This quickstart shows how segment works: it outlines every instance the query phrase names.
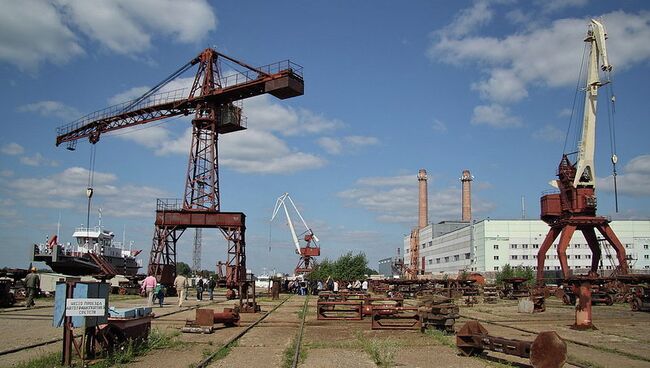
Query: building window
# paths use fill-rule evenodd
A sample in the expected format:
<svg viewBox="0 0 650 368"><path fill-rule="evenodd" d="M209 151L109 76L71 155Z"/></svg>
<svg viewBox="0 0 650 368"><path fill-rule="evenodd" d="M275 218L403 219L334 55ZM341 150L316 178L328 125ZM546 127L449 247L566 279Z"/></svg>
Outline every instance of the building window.
<svg viewBox="0 0 650 368"><path fill-rule="evenodd" d="M591 259L591 254L588 254L586 255L585 256L586 259Z"/></svg>
<svg viewBox="0 0 650 368"><path fill-rule="evenodd" d="M571 259L571 255L567 254L566 258L567 256L567 259Z"/></svg>
<svg viewBox="0 0 650 368"><path fill-rule="evenodd" d="M527 260L529 258L528 255L524 255L523 254L522 259Z"/></svg>
<svg viewBox="0 0 650 368"><path fill-rule="evenodd" d="M533 259L537 259L537 255L533 255Z"/></svg>
<svg viewBox="0 0 650 368"><path fill-rule="evenodd" d="M517 249L518 248L518 244L511 244L511 249Z"/></svg>
<svg viewBox="0 0 650 368"><path fill-rule="evenodd" d="M553 246L554 249L557 249L557 246L559 245L555 244Z"/></svg>
<svg viewBox="0 0 650 368"><path fill-rule="evenodd" d="M649 245L648 244L644 244L643 246L645 250L646 248L646 250L649 249Z"/></svg>
<svg viewBox="0 0 650 368"><path fill-rule="evenodd" d="M644 259L650 259L650 256L646 254L645 256L644 254Z"/></svg>
<svg viewBox="0 0 650 368"><path fill-rule="evenodd" d="M470 259L470 255L471 257L470 253L465 253L465 259Z"/></svg>
<svg viewBox="0 0 650 368"><path fill-rule="evenodd" d="M575 259L581 259L581 255L575 255L575 257L574 255Z"/></svg>
<svg viewBox="0 0 650 368"><path fill-rule="evenodd" d="M497 250L499 249L499 245L498 244L494 244L493 247L496 251ZM646 244L646 248L647 250L647 246Z"/></svg>
<svg viewBox="0 0 650 368"><path fill-rule="evenodd" d="M550 266L545 266L545 270L550 270Z"/></svg>
<svg viewBox="0 0 650 368"><path fill-rule="evenodd" d="M647 269L650 269L650 265L647 265L643 268Z"/></svg>
<svg viewBox="0 0 650 368"><path fill-rule="evenodd" d="M625 248L631 248L631 244L627 243L626 245L625 243Z"/></svg>
<svg viewBox="0 0 650 368"><path fill-rule="evenodd" d="M432 241L428 242L428 247L431 247L432 245Z"/></svg>
<svg viewBox="0 0 650 368"><path fill-rule="evenodd" d="M556 254L557 255L553 255L553 259L558 259L558 255Z"/></svg>
<svg viewBox="0 0 650 368"><path fill-rule="evenodd" d="M549 259L550 256L549 255L545 255L545 259Z"/></svg>
<svg viewBox="0 0 650 368"><path fill-rule="evenodd" d="M436 258L436 262L438 265L441 261L441 259L440 258Z"/></svg>
<svg viewBox="0 0 650 368"><path fill-rule="evenodd" d="M539 247L539 244L533 244L533 248L536 249L540 248Z"/></svg>
<svg viewBox="0 0 650 368"><path fill-rule="evenodd" d="M511 257L510 258L514 260L517 260L518 258L518 256L516 255L511 255Z"/></svg>
<svg viewBox="0 0 650 368"><path fill-rule="evenodd" d="M528 247L528 244L522 244L522 248L525 249L529 248Z"/></svg>
<svg viewBox="0 0 650 368"><path fill-rule="evenodd" d="M449 258L451 257L447 256L445 258L444 256L445 262L445 263L449 262Z"/></svg>
<svg viewBox="0 0 650 368"><path fill-rule="evenodd" d="M607 254L609 255L606 255L607 260L608 259L612 259L612 255L611 254Z"/></svg>
<svg viewBox="0 0 650 368"><path fill-rule="evenodd" d="M424 249L426 246L426 244L424 243L422 244L421 245L421 249Z"/></svg>
<svg viewBox="0 0 650 368"><path fill-rule="evenodd" d="M499 260L499 256L497 255L495 255L494 258L494 260Z"/></svg>
<svg viewBox="0 0 650 368"><path fill-rule="evenodd" d="M460 255L454 255L454 261L459 261L460 257Z"/></svg>
<svg viewBox="0 0 650 368"><path fill-rule="evenodd" d="M560 270L560 266L555 266L555 270Z"/></svg>
<svg viewBox="0 0 650 368"><path fill-rule="evenodd" d="M611 270L612 268L612 266L606 266L607 271L608 270Z"/></svg>
<svg viewBox="0 0 650 368"><path fill-rule="evenodd" d="M499 271L499 266L494 266L494 271Z"/></svg>
<svg viewBox="0 0 650 368"><path fill-rule="evenodd" d="M533 266L533 268L532 266L533 270L537 270L537 266Z"/></svg>

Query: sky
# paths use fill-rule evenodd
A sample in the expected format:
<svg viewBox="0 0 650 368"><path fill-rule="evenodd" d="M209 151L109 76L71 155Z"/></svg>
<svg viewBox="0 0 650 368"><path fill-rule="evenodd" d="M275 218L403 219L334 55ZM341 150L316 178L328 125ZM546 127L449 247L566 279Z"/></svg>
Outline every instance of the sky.
<svg viewBox="0 0 650 368"><path fill-rule="evenodd" d="M417 221L417 172L421 167L428 171L429 222L461 219L461 172L466 169L472 172L472 212L474 220L539 218L539 197L551 188L562 153L575 151L583 96L578 86L589 18L601 18L608 32L607 48L613 69L611 85L600 89L595 161L599 214L616 219L650 219L650 106L645 98L650 80L650 7L646 1L531 0L471 1L413 1L404 6L391 1L262 1L86 0L0 1L0 106L4 112L0 142L0 266L28 267L30 246L59 231L62 242L71 241L73 229L86 223L91 144L84 138L73 152L55 146L56 128L89 113L139 96L209 47L256 67L288 59L304 67L305 95L281 101L268 94L242 101L248 129L219 136L221 210L246 213L247 266L254 272L291 272L297 262L285 217L269 222L276 199L287 191L320 241L322 258L335 259L346 252L364 252L374 269L379 259L393 256ZM103 225L140 249L146 266L151 247L156 198L182 198L190 143L190 117L168 119L103 135L95 147L94 188L90 225L97 225L100 207ZM203 230L202 268L209 269L226 257L226 243L216 230ZM188 230L178 243L178 260L192 265L193 231ZM618 154L617 179L619 213L615 209L611 153ZM194 68L167 87L185 87L196 72ZM616 104L608 103L612 91Z"/></svg>

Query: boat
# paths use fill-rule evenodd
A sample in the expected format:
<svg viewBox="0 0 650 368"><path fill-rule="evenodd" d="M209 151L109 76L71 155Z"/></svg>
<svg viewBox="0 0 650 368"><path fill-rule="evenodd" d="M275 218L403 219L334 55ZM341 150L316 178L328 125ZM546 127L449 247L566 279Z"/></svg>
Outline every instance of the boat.
<svg viewBox="0 0 650 368"><path fill-rule="evenodd" d="M34 244L33 257L33 262L44 262L55 272L73 276L84 276L91 275L95 276L112 275L135 276L142 265L142 261L135 258L142 250L130 250L124 249L124 244L113 241L114 233L99 226L91 228L81 227L75 229L72 235L76 242L64 244L59 243L56 235L52 236L45 244Z"/></svg>

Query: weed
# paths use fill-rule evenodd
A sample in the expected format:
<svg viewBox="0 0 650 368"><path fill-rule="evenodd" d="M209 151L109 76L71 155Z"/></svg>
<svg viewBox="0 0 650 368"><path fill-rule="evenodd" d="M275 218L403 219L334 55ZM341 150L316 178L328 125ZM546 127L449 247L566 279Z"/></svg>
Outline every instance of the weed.
<svg viewBox="0 0 650 368"><path fill-rule="evenodd" d="M398 342L397 342L392 339L379 339L375 338L369 339L364 336L360 331L356 336L365 352L370 355L371 358L378 367L390 367L395 366L395 356L399 346Z"/></svg>
<svg viewBox="0 0 650 368"><path fill-rule="evenodd" d="M592 368L603 368L603 366L599 364L580 358L577 357L571 354L569 354L567 358L567 363L571 364L576 363L581 366Z"/></svg>
<svg viewBox="0 0 650 368"><path fill-rule="evenodd" d="M237 340L232 343L222 347L217 352L214 356L212 360L214 361L218 360L223 359L229 355L233 348L237 347L239 343L239 340Z"/></svg>
<svg viewBox="0 0 650 368"><path fill-rule="evenodd" d="M435 329L427 329L426 334L434 338L436 341L445 346L455 348L456 346L453 335L449 335L446 333L442 331Z"/></svg>
<svg viewBox="0 0 650 368"><path fill-rule="evenodd" d="M296 335L289 346L284 350L283 354L283 358L282 367L284 368L288 368L292 366L293 360L296 352L296 348L298 337L298 335ZM299 353L299 362L304 362L307 356L306 349L302 348Z"/></svg>
<svg viewBox="0 0 650 368"><path fill-rule="evenodd" d="M22 362L15 366L17 368L57 368L62 367L60 364L62 358L60 352L55 353L51 353L31 360L30 361Z"/></svg>

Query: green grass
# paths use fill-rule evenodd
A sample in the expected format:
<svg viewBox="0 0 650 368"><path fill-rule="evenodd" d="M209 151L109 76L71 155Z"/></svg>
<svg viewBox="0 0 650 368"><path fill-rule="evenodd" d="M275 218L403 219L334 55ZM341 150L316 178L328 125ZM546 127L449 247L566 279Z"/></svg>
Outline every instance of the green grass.
<svg viewBox="0 0 650 368"><path fill-rule="evenodd" d="M136 357L145 355L154 350L173 348L184 344L178 337L181 331L165 332L156 329L152 329L149 334L149 338L143 342L137 343L130 341L117 349L113 354L109 355L105 358L87 366L91 368L105 368L124 365L134 361ZM20 363L15 367L20 368L55 368L64 367L60 364L61 360L61 352L47 354L25 362ZM81 366L81 364L73 349L73 366Z"/></svg>
<svg viewBox="0 0 650 368"><path fill-rule="evenodd" d="M298 335L296 335L288 347L284 350L283 355L282 368L291 368L296 351ZM304 362L307 356L307 352L305 348L300 350L299 357L299 362Z"/></svg>
<svg viewBox="0 0 650 368"><path fill-rule="evenodd" d="M585 366L591 368L603 368L605 367L601 365L581 358L579 358L571 354L568 354L567 359L567 363L576 363L582 366Z"/></svg>
<svg viewBox="0 0 650 368"><path fill-rule="evenodd" d="M435 340L442 345L456 349L455 338L453 334L450 335L443 331L436 329L427 329L425 334L431 336Z"/></svg>
<svg viewBox="0 0 650 368"><path fill-rule="evenodd" d="M376 338L368 338L364 336L362 332L358 332L356 336L362 348L371 358L376 365L383 368L395 366L395 356L400 344L396 341L389 338L380 339Z"/></svg>
<svg viewBox="0 0 650 368"><path fill-rule="evenodd" d="M15 366L17 368L57 368L62 367L61 363L61 352L55 353L50 353L31 360L30 361L22 362Z"/></svg>

